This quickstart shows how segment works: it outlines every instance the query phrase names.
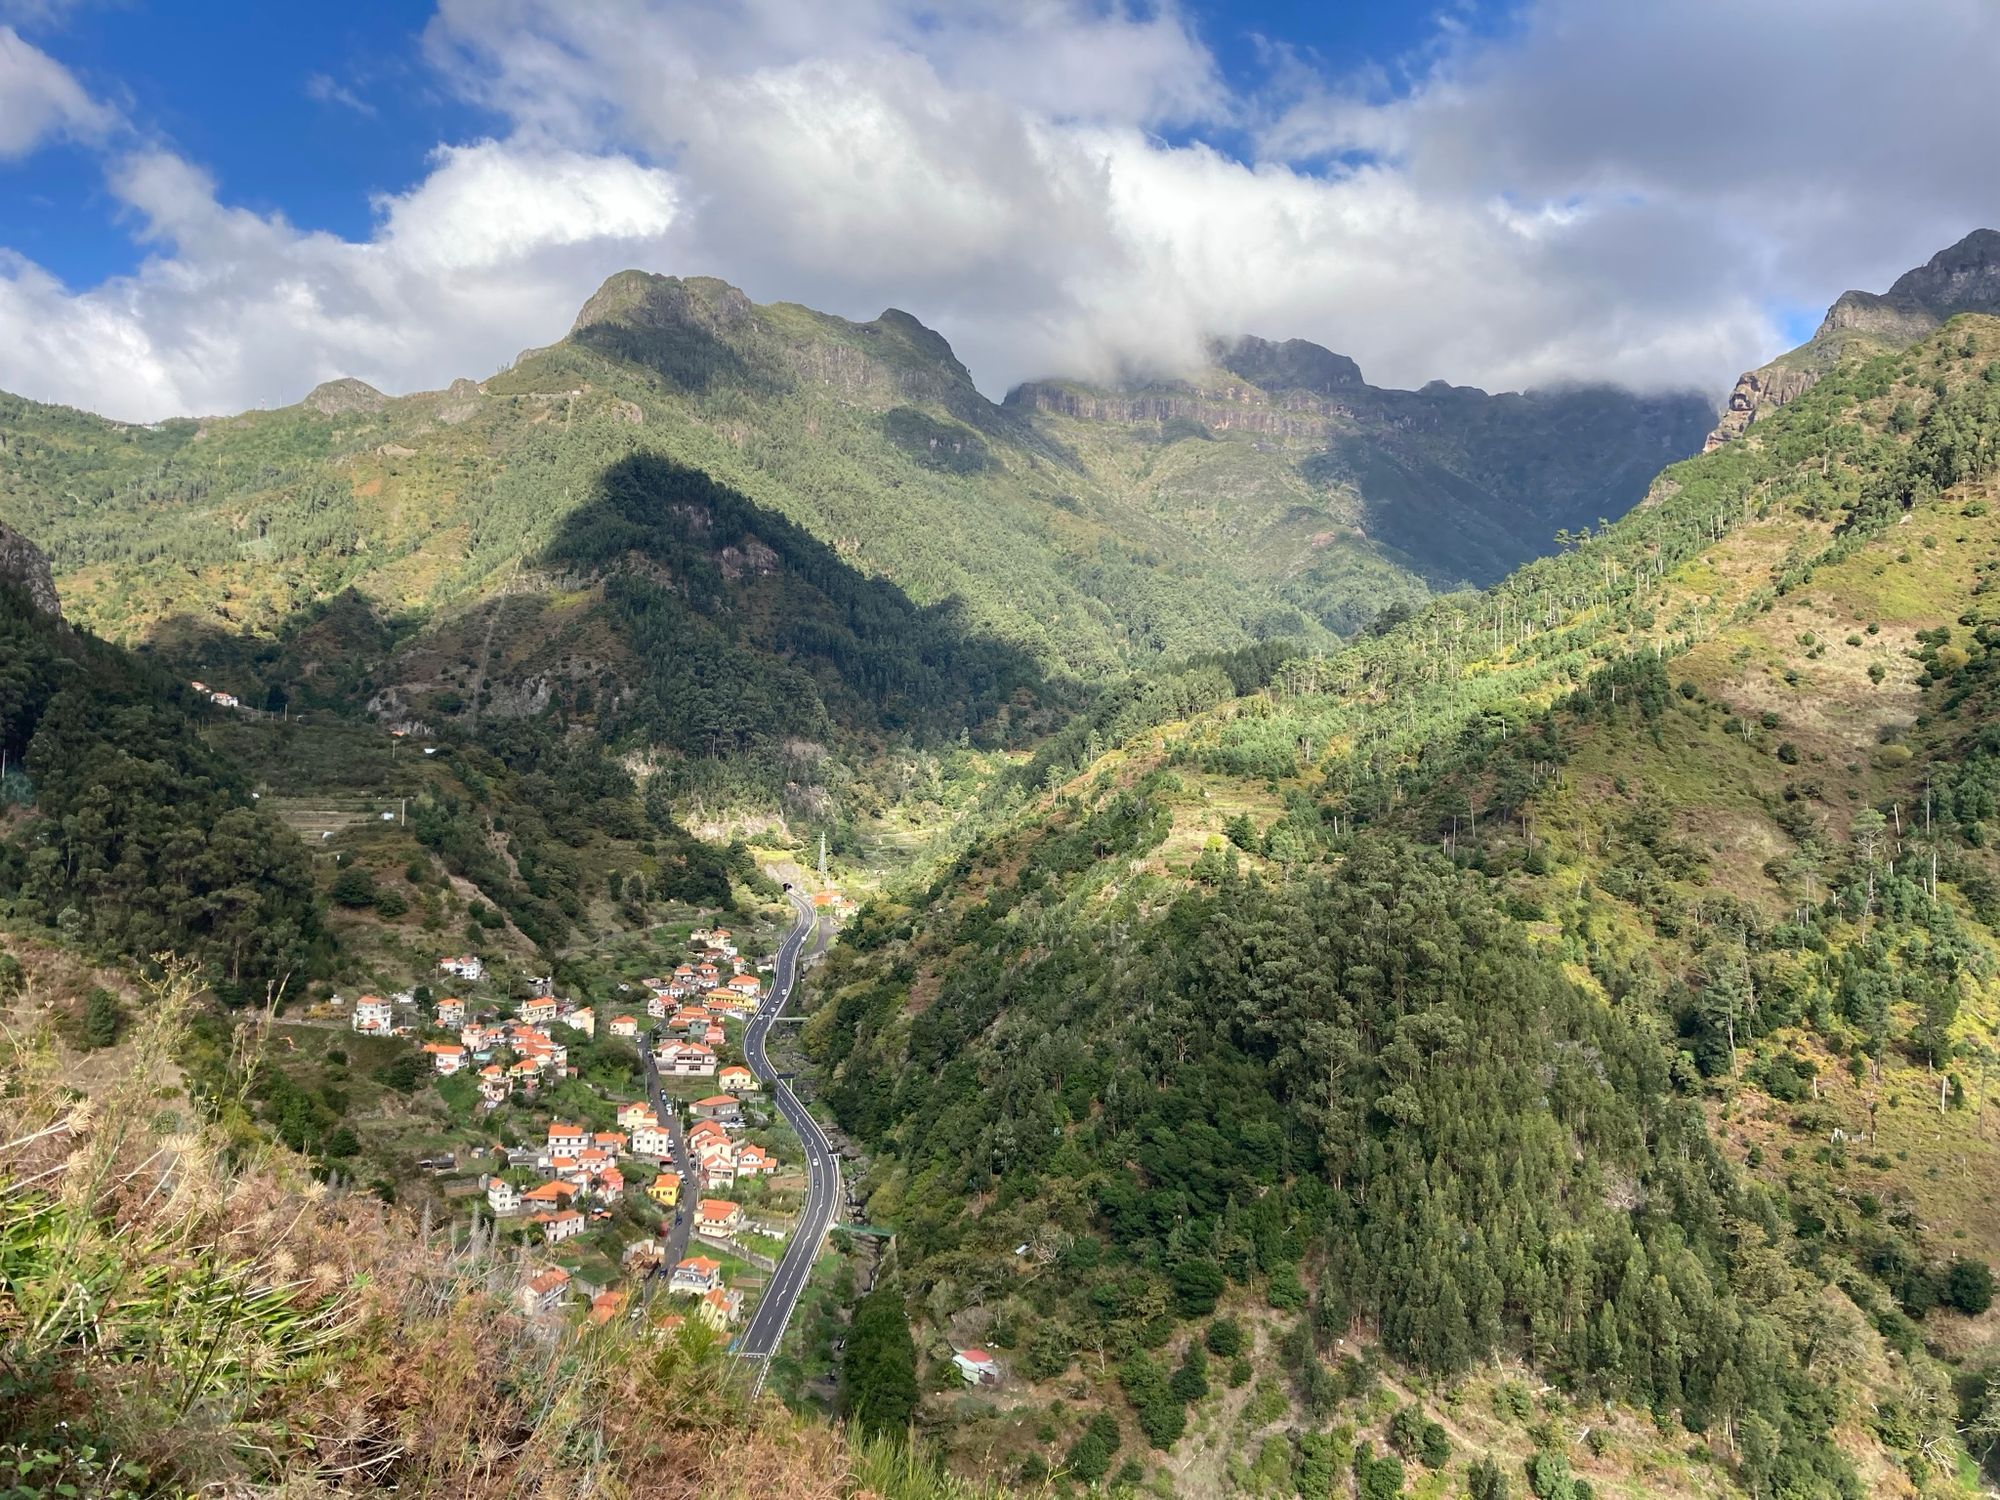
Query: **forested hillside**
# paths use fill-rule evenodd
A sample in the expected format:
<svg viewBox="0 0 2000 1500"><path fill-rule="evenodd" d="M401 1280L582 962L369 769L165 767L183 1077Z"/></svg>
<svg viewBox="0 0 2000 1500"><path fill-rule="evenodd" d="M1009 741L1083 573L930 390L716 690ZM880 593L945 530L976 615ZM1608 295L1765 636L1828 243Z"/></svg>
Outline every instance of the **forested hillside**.
<svg viewBox="0 0 2000 1500"><path fill-rule="evenodd" d="M170 950L199 965L232 997L262 999L269 988L303 981L327 960L320 913L303 849L292 835L255 807L242 773L203 744L190 722L205 710L187 689L115 648L66 629L11 578L0 578L0 900L13 917L44 922L86 946L142 958Z"/></svg>
<svg viewBox="0 0 2000 1500"><path fill-rule="evenodd" d="M1020 734L1053 690L1117 680L1129 669L1282 637L1324 647L1444 584L1543 548L1554 531L1625 509L1655 467L1686 450L1694 400L1643 400L1610 390L1509 398L1468 391L1387 392L1356 383L1333 407L1293 387L1334 355L1252 358L1245 342L1218 375L1233 421L1153 410L1112 427L1080 423L1045 400L986 401L940 337L900 311L858 324L785 303L759 307L723 282L628 273L613 278L585 306L569 336L485 381L397 399L339 380L286 409L131 427L0 396L0 515L47 548L76 619L261 704L356 708L438 724L561 710L576 721L651 740L697 761L790 740Z"/></svg>
<svg viewBox="0 0 2000 1500"><path fill-rule="evenodd" d="M1959 1493L1997 1430L1991 1266L2000 1250L1991 1184L2000 1155L1986 1083L1998 1017L1990 828L1995 470L2000 461L2000 321L1963 317L1907 351L1846 362L1739 443L1666 470L1639 511L1480 593L1443 600L1336 655L1250 656L1135 687L1049 743L994 803L988 835L923 889L875 903L829 969L808 1034L837 1117L876 1153L870 1211L897 1224L924 1367L969 1340L1002 1349L1017 1393L980 1413L931 1411L942 1437L975 1466L1036 1434L1023 1475L1103 1450L1176 1482L1282 1494L1332 1465L1393 1493L1372 1442L1475 1493L1704 1492L1718 1481L1756 1495ZM1019 1408L1059 1393L1074 1416L1036 1431Z"/></svg>

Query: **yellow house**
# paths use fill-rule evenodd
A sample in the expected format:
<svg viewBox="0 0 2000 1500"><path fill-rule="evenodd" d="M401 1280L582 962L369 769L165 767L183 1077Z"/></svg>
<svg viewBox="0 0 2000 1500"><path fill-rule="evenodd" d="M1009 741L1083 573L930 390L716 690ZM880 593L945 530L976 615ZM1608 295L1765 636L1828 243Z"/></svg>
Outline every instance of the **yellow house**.
<svg viewBox="0 0 2000 1500"><path fill-rule="evenodd" d="M681 1180L678 1174L671 1172L661 1172L648 1187L648 1193L651 1198L663 1206L671 1208L677 1205L681 1184Z"/></svg>

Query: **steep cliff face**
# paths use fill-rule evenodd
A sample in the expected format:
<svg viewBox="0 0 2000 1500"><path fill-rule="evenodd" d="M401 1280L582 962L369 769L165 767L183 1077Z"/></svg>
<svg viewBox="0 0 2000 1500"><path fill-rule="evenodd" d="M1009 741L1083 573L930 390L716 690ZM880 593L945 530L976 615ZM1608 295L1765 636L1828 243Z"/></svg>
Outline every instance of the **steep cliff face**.
<svg viewBox="0 0 2000 1500"><path fill-rule="evenodd" d="M2000 313L2000 231L1980 228L1900 277L1885 294L1848 290L1833 303L1811 340L1767 365L1741 375L1703 449L1705 453L1741 436L1759 419L1807 390L1850 349L1902 349L1929 335L1949 319L1963 313Z"/></svg>
<svg viewBox="0 0 2000 1500"><path fill-rule="evenodd" d="M1224 507L1238 517L1252 496L1283 496L1287 507L1307 506L1393 551L1434 583L1487 582L1548 548L1557 530L1591 527L1632 507L1661 467L1693 454L1713 416L1707 401L1692 393L1647 398L1607 387L1496 394L1436 381L1415 392L1371 386L1353 360L1299 339L1280 344L1244 337L1210 342L1211 368L1186 377L1101 388L1060 381L1026 383L1009 393L1005 403L1069 450L1113 457L1104 470L1134 474L1133 498L1163 521ZM1228 445L1233 457L1202 463L1204 484L1172 488L1158 480L1169 464L1137 456L1197 439ZM1088 439L1067 427L1086 423Z"/></svg>
<svg viewBox="0 0 2000 1500"><path fill-rule="evenodd" d="M53 617L61 619L61 608L48 561L38 548L20 533L0 522L0 582L23 588L36 608Z"/></svg>

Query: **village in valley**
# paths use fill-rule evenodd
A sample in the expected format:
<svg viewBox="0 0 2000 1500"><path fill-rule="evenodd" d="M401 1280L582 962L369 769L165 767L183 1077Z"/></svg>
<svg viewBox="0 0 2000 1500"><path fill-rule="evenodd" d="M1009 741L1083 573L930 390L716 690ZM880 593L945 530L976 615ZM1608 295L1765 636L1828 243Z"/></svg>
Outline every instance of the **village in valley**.
<svg viewBox="0 0 2000 1500"><path fill-rule="evenodd" d="M729 928L693 929L686 958L669 973L618 986L631 1002L614 1014L562 997L549 977L524 981L508 996L478 954L445 955L436 962L436 981L393 996L361 995L347 1012L347 1025L363 1036L405 1041L424 1058L441 1094L471 1103L471 1118L495 1134L485 1153L451 1151L417 1161L418 1168L449 1178L444 1194L521 1244L518 1300L530 1316L642 1317L667 1333L695 1322L725 1336L741 1322L784 1246L803 1186L796 1149L787 1163L780 1143L796 1144L742 1056L742 1027L762 1000L772 963L746 958ZM647 1054L657 1075L657 1093L648 1088Z"/></svg>

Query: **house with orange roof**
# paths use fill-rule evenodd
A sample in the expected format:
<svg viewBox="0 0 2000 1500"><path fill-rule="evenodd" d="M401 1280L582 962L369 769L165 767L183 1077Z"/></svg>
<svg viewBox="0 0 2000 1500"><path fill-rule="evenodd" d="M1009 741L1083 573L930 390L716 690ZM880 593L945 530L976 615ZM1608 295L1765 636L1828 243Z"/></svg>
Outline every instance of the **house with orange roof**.
<svg viewBox="0 0 2000 1500"><path fill-rule="evenodd" d="M616 1120L619 1128L630 1131L642 1125L656 1123L656 1114L653 1106L649 1100L635 1100L620 1104L616 1112Z"/></svg>
<svg viewBox="0 0 2000 1500"><path fill-rule="evenodd" d="M695 1228L700 1233L723 1235L732 1234L743 1226L744 1214L740 1204L728 1200L704 1198L698 1201Z"/></svg>
<svg viewBox="0 0 2000 1500"><path fill-rule="evenodd" d="M546 1243L557 1244L584 1232L589 1223L583 1214L574 1210L565 1209L552 1212L537 1213L530 1216L530 1222L542 1227Z"/></svg>
<svg viewBox="0 0 2000 1500"><path fill-rule="evenodd" d="M478 1087L482 1101L490 1106L495 1106L506 1101L510 1091L505 1069L496 1064L490 1064L480 1070Z"/></svg>
<svg viewBox="0 0 2000 1500"><path fill-rule="evenodd" d="M665 1019L668 1008L668 997L662 992L649 995L646 1005L647 1014L651 1017L657 1019Z"/></svg>
<svg viewBox="0 0 2000 1500"><path fill-rule="evenodd" d="M568 1272L559 1267L548 1267L537 1272L522 1286L520 1298L524 1313L533 1316L552 1311L567 1297L571 1279Z"/></svg>
<svg viewBox="0 0 2000 1500"><path fill-rule="evenodd" d="M658 1318L655 1324L656 1329L661 1333L670 1337L677 1336L687 1320L680 1314L665 1314Z"/></svg>
<svg viewBox="0 0 2000 1500"><path fill-rule="evenodd" d="M610 1023L610 1034L615 1037L635 1038L638 1030L637 1021L631 1014L621 1014L613 1018Z"/></svg>
<svg viewBox="0 0 2000 1500"><path fill-rule="evenodd" d="M576 1195L577 1189L569 1182L561 1180L550 1180L520 1194L521 1203L535 1207L558 1207L568 1204Z"/></svg>
<svg viewBox="0 0 2000 1500"><path fill-rule="evenodd" d="M624 1311L629 1299L629 1292L623 1289L614 1289L599 1293L592 1301L588 1317L593 1326L602 1326L610 1322Z"/></svg>
<svg viewBox="0 0 2000 1500"><path fill-rule="evenodd" d="M462 1026L466 1018L465 1001L457 998L446 998L438 1001L434 1012L436 1024L442 1029L453 1030Z"/></svg>
<svg viewBox="0 0 2000 1500"><path fill-rule="evenodd" d="M673 1137L670 1127L650 1121L634 1128L630 1138L630 1153L639 1156L657 1158L671 1157Z"/></svg>
<svg viewBox="0 0 2000 1500"><path fill-rule="evenodd" d="M594 1038L595 1020L594 1009L588 1006L575 1008L562 1018L563 1022L572 1029Z"/></svg>
<svg viewBox="0 0 2000 1500"><path fill-rule="evenodd" d="M351 1028L359 1033L387 1035L393 1027L392 1003L378 996L364 995L357 1000L351 1019Z"/></svg>
<svg viewBox="0 0 2000 1500"><path fill-rule="evenodd" d="M564 1151L573 1153L581 1150L590 1143L591 1133L587 1126L552 1120L548 1127L546 1144L551 1152Z"/></svg>
<svg viewBox="0 0 2000 1500"><path fill-rule="evenodd" d="M739 1093L756 1091L762 1086L749 1068L739 1064L733 1064L720 1068L717 1077L717 1082L725 1092Z"/></svg>
<svg viewBox="0 0 2000 1500"><path fill-rule="evenodd" d="M647 1188L647 1196L663 1207L672 1208L678 1204L682 1180L678 1174L670 1171L658 1174Z"/></svg>
<svg viewBox="0 0 2000 1500"><path fill-rule="evenodd" d="M555 1021L557 1010L557 1001L551 996L538 996L521 1001L519 1012L521 1019L531 1024L539 1024Z"/></svg>
<svg viewBox="0 0 2000 1500"><path fill-rule="evenodd" d="M728 980L725 987L749 1000L755 1000L761 995L762 989L761 983L753 974L738 974Z"/></svg>
<svg viewBox="0 0 2000 1500"><path fill-rule="evenodd" d="M741 1313L742 1295L740 1291L718 1287L703 1296L697 1306L697 1314L712 1327L720 1331L728 1328L737 1320Z"/></svg>
<svg viewBox="0 0 2000 1500"><path fill-rule="evenodd" d="M466 1064L467 1052L462 1045L451 1043L430 1042L424 1044L424 1051L431 1056L436 1073L442 1076L454 1076Z"/></svg>
<svg viewBox="0 0 2000 1500"><path fill-rule="evenodd" d="M718 1049L725 1045L726 1039L726 1033L723 1026L719 1023L711 1022L706 1028L701 1039L703 1044L712 1049Z"/></svg>
<svg viewBox="0 0 2000 1500"><path fill-rule="evenodd" d="M693 1102L692 1112L699 1119L716 1121L724 1124L741 1122L741 1102L734 1095L718 1094Z"/></svg>
<svg viewBox="0 0 2000 1500"><path fill-rule="evenodd" d="M467 954L441 958L437 966L439 971L475 983L483 979L486 971L482 960L476 956Z"/></svg>
<svg viewBox="0 0 2000 1500"><path fill-rule="evenodd" d="M669 1292L702 1295L723 1284L720 1262L696 1254L680 1261L673 1270L669 1284Z"/></svg>
<svg viewBox="0 0 2000 1500"><path fill-rule="evenodd" d="M521 1196L517 1188L502 1178L495 1175L487 1183L486 1196L490 1209L496 1217L506 1217L519 1213L522 1207Z"/></svg>
<svg viewBox="0 0 2000 1500"><path fill-rule="evenodd" d="M706 991L714 989L720 981L720 973L716 964L705 961L695 965L694 977L697 988Z"/></svg>
<svg viewBox="0 0 2000 1500"><path fill-rule="evenodd" d="M595 1148L612 1155L620 1154L626 1149L627 1137L622 1131L600 1131L593 1135L592 1142Z"/></svg>
<svg viewBox="0 0 2000 1500"><path fill-rule="evenodd" d="M615 1167L609 1167L599 1177L595 1186L599 1199L606 1204L613 1203L621 1200L624 1192L625 1180L622 1173Z"/></svg>
<svg viewBox="0 0 2000 1500"><path fill-rule="evenodd" d="M772 1175L777 1172L779 1164L776 1158L762 1147L752 1143L744 1143L736 1151L733 1165L736 1177L754 1177Z"/></svg>

